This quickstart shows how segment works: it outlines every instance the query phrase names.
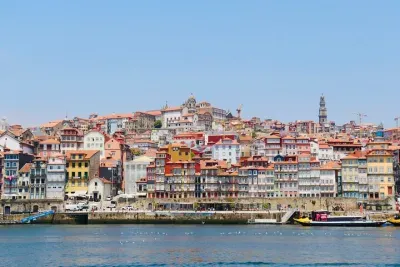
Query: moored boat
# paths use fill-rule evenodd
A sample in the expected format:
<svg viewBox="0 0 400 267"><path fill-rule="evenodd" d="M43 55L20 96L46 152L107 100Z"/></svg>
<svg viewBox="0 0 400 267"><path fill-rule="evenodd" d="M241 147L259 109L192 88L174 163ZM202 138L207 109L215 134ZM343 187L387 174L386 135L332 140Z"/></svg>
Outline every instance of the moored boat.
<svg viewBox="0 0 400 267"><path fill-rule="evenodd" d="M323 226L344 227L378 227L384 225L387 221L375 221L367 219L362 216L330 216L328 211L319 211L317 212L312 212L310 217L303 217L299 219L295 219L296 222L304 226Z"/></svg>
<svg viewBox="0 0 400 267"><path fill-rule="evenodd" d="M394 216L395 217L389 219L388 222L395 226L400 226L400 215L398 215Z"/></svg>
<svg viewBox="0 0 400 267"><path fill-rule="evenodd" d="M315 226L336 227L379 227L385 224L387 222L385 221L379 221L365 220L361 220L345 221L347 220L339 221L315 221L311 220L308 218L299 218L301 219L296 219L294 220L303 226Z"/></svg>

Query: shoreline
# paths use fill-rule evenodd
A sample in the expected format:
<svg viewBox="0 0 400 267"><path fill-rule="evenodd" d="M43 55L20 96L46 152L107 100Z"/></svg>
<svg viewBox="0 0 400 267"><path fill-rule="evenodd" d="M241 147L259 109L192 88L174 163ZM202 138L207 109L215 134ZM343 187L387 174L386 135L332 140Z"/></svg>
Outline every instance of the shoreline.
<svg viewBox="0 0 400 267"><path fill-rule="evenodd" d="M293 218L298 218L300 211L294 210L289 211L194 211L108 211L57 213L44 217L38 219L31 224L79 224L83 225L116 224L164 224L199 225L203 224L226 225L242 225L249 224L249 220L260 220L266 223L250 223L251 224L279 225L294 224ZM3 219L0 223L0 225L7 225L14 224L19 225L22 218L29 216L26 214L15 214L13 215L3 215ZM396 212L372 212L368 214L377 220L385 220L393 216Z"/></svg>

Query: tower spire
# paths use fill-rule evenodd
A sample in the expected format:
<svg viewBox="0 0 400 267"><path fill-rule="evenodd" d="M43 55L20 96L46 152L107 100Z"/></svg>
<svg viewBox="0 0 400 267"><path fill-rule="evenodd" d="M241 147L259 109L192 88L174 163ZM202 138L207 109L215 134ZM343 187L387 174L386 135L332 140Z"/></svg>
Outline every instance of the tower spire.
<svg viewBox="0 0 400 267"><path fill-rule="evenodd" d="M325 126L328 121L327 120L327 111L325 99L325 96L322 94L320 98L319 111L319 123L322 127L326 127Z"/></svg>

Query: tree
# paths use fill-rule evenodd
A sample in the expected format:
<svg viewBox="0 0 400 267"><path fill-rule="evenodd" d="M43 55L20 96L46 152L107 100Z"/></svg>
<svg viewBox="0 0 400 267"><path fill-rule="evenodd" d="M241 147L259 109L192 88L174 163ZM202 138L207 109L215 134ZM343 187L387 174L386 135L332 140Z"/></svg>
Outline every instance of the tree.
<svg viewBox="0 0 400 267"><path fill-rule="evenodd" d="M138 156L142 155L142 151L141 153L140 149L135 148L131 148L131 152L134 156Z"/></svg>
<svg viewBox="0 0 400 267"><path fill-rule="evenodd" d="M256 138L257 136L256 132L254 130L252 133L252 138Z"/></svg>
<svg viewBox="0 0 400 267"><path fill-rule="evenodd" d="M156 120L154 124L154 128L157 128L158 129L162 127L162 123L161 120Z"/></svg>

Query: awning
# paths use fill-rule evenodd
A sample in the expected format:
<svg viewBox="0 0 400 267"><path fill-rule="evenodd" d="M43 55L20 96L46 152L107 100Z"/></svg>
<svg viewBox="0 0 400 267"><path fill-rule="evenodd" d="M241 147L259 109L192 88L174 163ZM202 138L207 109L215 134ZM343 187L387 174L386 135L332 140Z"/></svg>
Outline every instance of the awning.
<svg viewBox="0 0 400 267"><path fill-rule="evenodd" d="M87 195L87 191L83 191L83 190L81 191L75 191L73 194L69 193L67 194L69 198L70 197L86 197Z"/></svg>

